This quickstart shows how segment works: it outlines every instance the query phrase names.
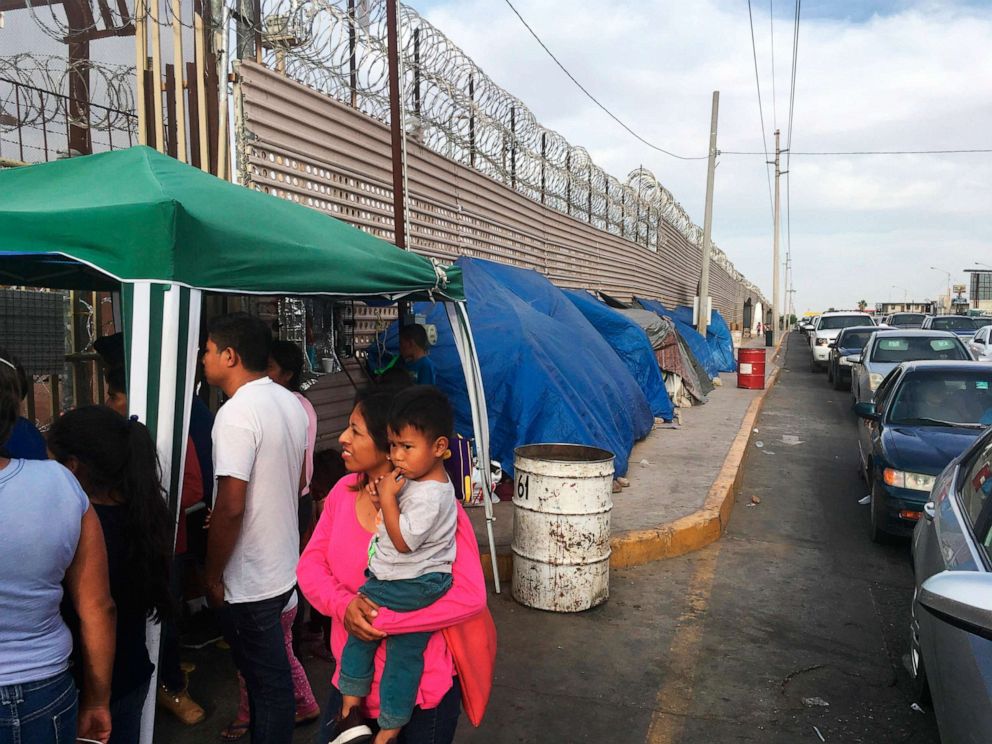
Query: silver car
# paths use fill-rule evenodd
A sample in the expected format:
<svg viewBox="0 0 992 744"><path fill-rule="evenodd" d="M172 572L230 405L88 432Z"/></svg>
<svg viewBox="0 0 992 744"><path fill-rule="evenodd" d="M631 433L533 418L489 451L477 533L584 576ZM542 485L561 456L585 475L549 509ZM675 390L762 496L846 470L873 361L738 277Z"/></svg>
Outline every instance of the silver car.
<svg viewBox="0 0 992 744"><path fill-rule="evenodd" d="M911 540L915 579L914 600L912 604L910 662L920 702L932 704L942 741L963 744L992 742L992 554L992 451L992 430L986 431L967 452L952 462L937 479Z"/></svg>
<svg viewBox="0 0 992 744"><path fill-rule="evenodd" d="M871 336L861 354L847 357L851 365L851 389L855 402L870 402L877 387L889 372L902 362L924 360L971 360L972 356L959 338L953 332L891 329L878 331Z"/></svg>
<svg viewBox="0 0 992 744"><path fill-rule="evenodd" d="M967 345L976 360L981 361L992 361L992 325L985 325L978 329L973 339Z"/></svg>

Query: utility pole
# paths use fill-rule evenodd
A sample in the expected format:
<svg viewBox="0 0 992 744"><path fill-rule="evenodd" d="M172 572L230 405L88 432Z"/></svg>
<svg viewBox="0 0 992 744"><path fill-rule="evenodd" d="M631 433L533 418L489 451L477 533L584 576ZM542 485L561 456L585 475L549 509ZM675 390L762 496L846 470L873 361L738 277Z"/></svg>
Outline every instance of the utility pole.
<svg viewBox="0 0 992 744"><path fill-rule="evenodd" d="M781 153L780 146L780 130L775 130L775 158L774 162L775 170L774 203L773 258L773 290L772 294L773 316L773 334L772 338L773 346L778 343L780 336L780 311L781 307L779 266L780 220L780 157Z"/></svg>
<svg viewBox="0 0 992 744"><path fill-rule="evenodd" d="M709 295L709 276L711 249L713 199L717 146L717 132L719 101L719 91L714 91L712 95L712 103L709 150L704 219L704 228L702 252L702 261L697 318L697 331L705 337L710 316L708 301Z"/></svg>

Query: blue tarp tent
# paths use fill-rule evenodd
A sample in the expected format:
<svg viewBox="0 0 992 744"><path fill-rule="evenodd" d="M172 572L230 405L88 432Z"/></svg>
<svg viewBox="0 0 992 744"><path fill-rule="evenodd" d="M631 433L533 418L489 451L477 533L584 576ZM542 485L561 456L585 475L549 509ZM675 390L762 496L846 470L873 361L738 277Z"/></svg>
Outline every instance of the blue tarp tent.
<svg viewBox="0 0 992 744"><path fill-rule="evenodd" d="M477 259L460 258L456 264L463 272L468 312L481 367L490 424L490 452L512 474L514 448L522 444L556 442L584 444L604 448L614 453L616 475L625 474L632 444L647 434L653 426L651 407L634 378L612 348L563 293L537 272ZM469 404L460 362L443 304L416 303L414 310L437 328L438 341L429 351L438 373L438 384L449 396L454 407L458 432L472 432ZM397 327L394 323L387 335L386 348L395 352Z"/></svg>
<svg viewBox="0 0 992 744"><path fill-rule="evenodd" d="M653 415L671 421L674 415L674 409L665 386L661 371L650 340L644 330L632 320L598 300L586 291L572 290L562 290L610 345L624 363L642 390L650 405Z"/></svg>
<svg viewBox="0 0 992 744"><path fill-rule="evenodd" d="M713 310L707 327L706 342L709 347L712 358L717 367L719 372L737 372L737 366L734 354L732 337L728 325L718 311ZM670 313L681 323L694 329L692 308L687 306L679 306Z"/></svg>
<svg viewBox="0 0 992 744"><path fill-rule="evenodd" d="M703 336L696 331L692 324L691 309L687 319L684 313L679 310L673 311L668 309L659 301L634 297L635 301L646 309L656 313L673 321L681 338L703 368L706 374L711 378L718 376L720 369L720 364L714 358L710 348Z"/></svg>

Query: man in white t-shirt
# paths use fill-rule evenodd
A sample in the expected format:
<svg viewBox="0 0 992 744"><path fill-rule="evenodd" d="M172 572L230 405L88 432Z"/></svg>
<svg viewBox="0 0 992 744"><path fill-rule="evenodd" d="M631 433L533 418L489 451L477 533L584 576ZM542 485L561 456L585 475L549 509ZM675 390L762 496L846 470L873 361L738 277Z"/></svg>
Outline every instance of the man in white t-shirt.
<svg viewBox="0 0 992 744"><path fill-rule="evenodd" d="M236 664L246 682L251 712L250 733L254 744L285 744L292 739L295 711L292 678L281 627L281 614L296 584L295 571L299 556L298 503L307 437L307 416L291 392L271 381L266 374L272 337L266 324L242 312L213 319L208 325L208 338L202 359L207 382L221 389L228 399L216 415L212 433L216 497L211 517L205 572L207 600L217 609Z"/></svg>

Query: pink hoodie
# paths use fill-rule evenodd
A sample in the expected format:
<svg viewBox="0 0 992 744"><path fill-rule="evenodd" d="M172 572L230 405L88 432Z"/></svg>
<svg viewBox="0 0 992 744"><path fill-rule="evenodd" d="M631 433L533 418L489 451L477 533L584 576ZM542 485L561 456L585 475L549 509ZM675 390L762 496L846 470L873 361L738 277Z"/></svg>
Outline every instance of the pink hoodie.
<svg viewBox="0 0 992 744"><path fill-rule="evenodd" d="M359 476L352 474L341 479L330 492L315 530L301 557L297 570L299 586L310 603L320 612L332 618L331 651L338 661L347 639L343 620L346 609L365 580L368 544L372 534L364 529L358 521L355 509L356 491L350 490ZM410 612L395 612L383 607L372 625L387 633L398 633L435 631L424 652L424 670L415 704L427 709L436 707L451 687L455 670L453 661L440 630L477 615L486 605L486 590L477 541L471 523L463 508L459 505L456 538L457 555L452 568L453 585L446 595L427 608ZM375 658L375 675L370 695L366 699L366 711L371 718L379 714L379 687L385 656L385 645L381 643ZM337 686L339 671L336 667L331 682Z"/></svg>

